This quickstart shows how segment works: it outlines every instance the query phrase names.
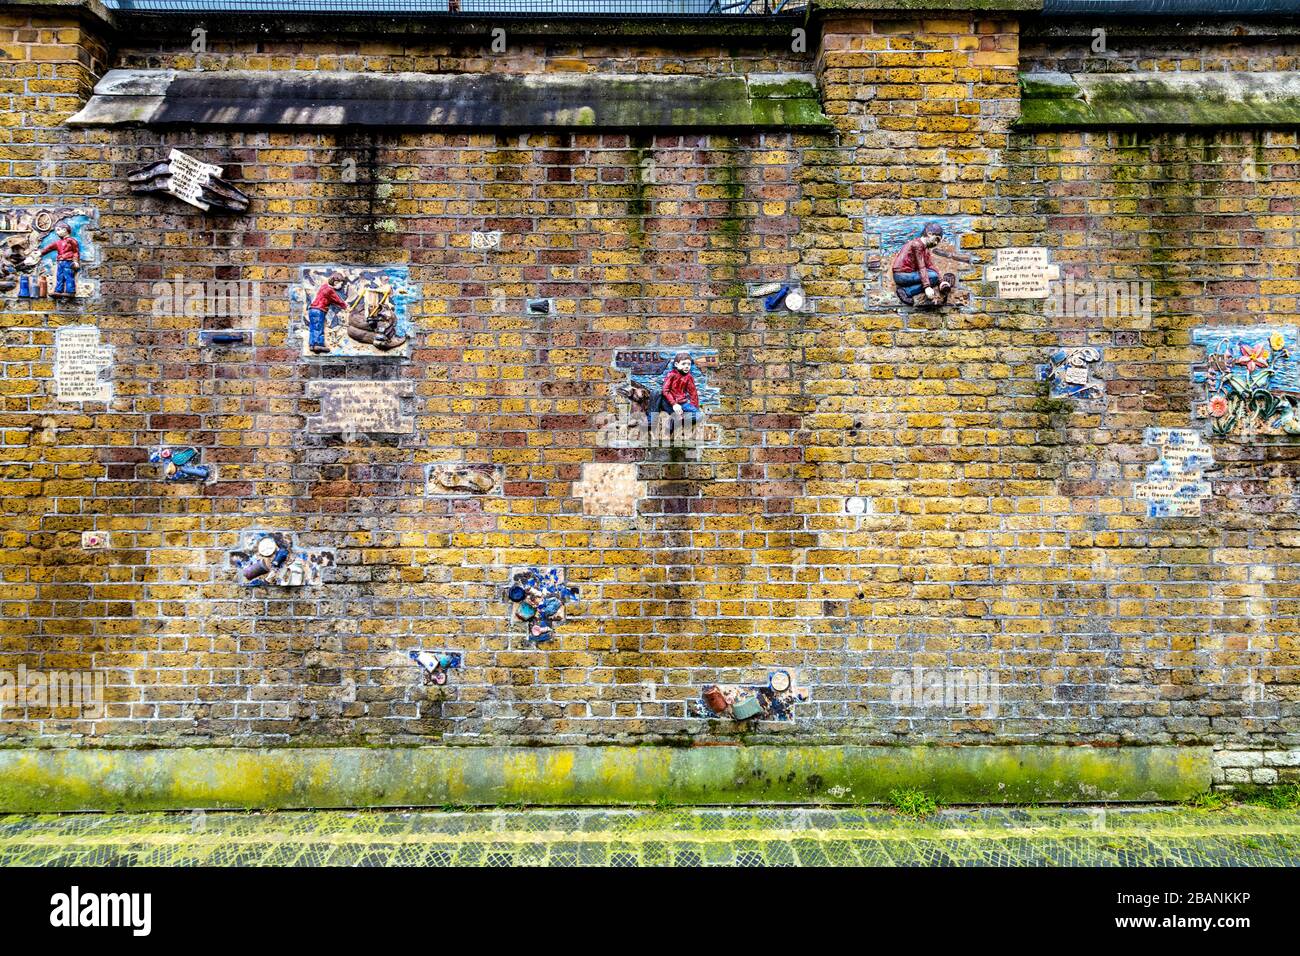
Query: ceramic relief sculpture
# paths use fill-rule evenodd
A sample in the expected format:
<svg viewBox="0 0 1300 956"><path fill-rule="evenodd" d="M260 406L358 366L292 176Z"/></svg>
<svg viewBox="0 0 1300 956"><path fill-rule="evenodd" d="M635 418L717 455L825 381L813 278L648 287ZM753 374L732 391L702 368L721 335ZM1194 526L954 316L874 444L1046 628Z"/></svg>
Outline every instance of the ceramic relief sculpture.
<svg viewBox="0 0 1300 956"><path fill-rule="evenodd" d="M1277 327L1264 326L1252 328L1204 328L1193 331L1192 342L1205 348L1206 361L1193 366L1193 381L1202 388L1201 399L1195 406L1196 418L1208 420L1210 435L1247 442L1300 436L1300 419L1297 415L1297 404L1300 400L1300 347L1295 326Z"/></svg>
<svg viewBox="0 0 1300 956"><path fill-rule="evenodd" d="M408 657L421 668L423 685L428 686L441 686L446 685L450 671L462 667L463 656L460 652L417 649L408 652Z"/></svg>
<svg viewBox="0 0 1300 956"><path fill-rule="evenodd" d="M231 564L240 571L240 580L248 587L272 585L283 587L317 586L322 583L322 570L333 565L333 555L325 551L308 551L295 548L289 536L282 533L253 532L247 535L238 550L231 553Z"/></svg>
<svg viewBox="0 0 1300 956"><path fill-rule="evenodd" d="M868 290L868 304L875 309L896 307L898 303L910 306L936 308L952 305L967 305L970 300L969 291L958 284L958 273L974 262L973 256L961 251L961 238L971 230L972 217L946 217L939 219L929 217L904 216L900 217L868 217L865 226L868 236L867 270L877 277Z"/></svg>
<svg viewBox="0 0 1300 956"><path fill-rule="evenodd" d="M162 477L169 482L206 482L210 476L210 469L206 466L198 464L199 450L193 447L177 448L161 447L150 453L149 462L162 466Z"/></svg>
<svg viewBox="0 0 1300 956"><path fill-rule="evenodd" d="M301 337L302 355L310 357L403 357L408 353L412 329L409 313L415 296L405 267L313 266L302 269L299 282L290 289L297 334Z"/></svg>
<svg viewBox="0 0 1300 956"><path fill-rule="evenodd" d="M427 466L426 492L431 496L440 497L478 496L489 494L501 487L502 467L486 464L454 463L436 463Z"/></svg>
<svg viewBox="0 0 1300 956"><path fill-rule="evenodd" d="M610 447L636 447L658 443L685 444L704 443L716 439L715 429L706 424L707 414L719 406L719 389L708 382L709 371L717 367L717 353L714 349L677 348L673 349L621 349L614 353L614 368L628 376L624 383L614 388L617 401L617 420L600 425L603 432L608 432L603 443Z"/></svg>
<svg viewBox="0 0 1300 956"><path fill-rule="evenodd" d="M26 299L70 299L92 295L95 290L94 283L83 278L83 270L98 262L98 251L89 233L97 212L92 207L46 207L12 208L0 209L0 232L4 244L0 254L0 293Z"/></svg>
<svg viewBox="0 0 1300 956"><path fill-rule="evenodd" d="M578 598L578 589L566 586L564 569L539 570L535 567L514 574L507 595L515 607L514 617L525 626L526 639L537 644L551 640L554 635L554 625L564 620L567 601Z"/></svg>
<svg viewBox="0 0 1300 956"><path fill-rule="evenodd" d="M1098 400L1103 398L1103 385L1093 374L1092 366L1101 360L1102 354L1099 348L1087 346L1059 349L1052 353L1047 364L1038 368L1039 379L1048 383L1051 397L1081 400Z"/></svg>
<svg viewBox="0 0 1300 956"><path fill-rule="evenodd" d="M776 670L770 673L766 684L755 686L721 685L713 684L704 687L700 699L687 703L687 716L705 718L726 718L740 722L752 719L788 721L793 719L794 707L799 703L808 701L809 696L806 690L795 687L792 675L789 670Z"/></svg>
<svg viewBox="0 0 1300 956"><path fill-rule="evenodd" d="M128 174L128 183L132 191L138 194L156 193L170 195L204 211L215 209L221 212L241 213L247 211L250 200L247 196L224 179L222 167L202 162L178 150L172 149L167 158L136 169Z"/></svg>
<svg viewBox="0 0 1300 956"><path fill-rule="evenodd" d="M808 308L808 301L799 280L789 280L782 282L758 283L748 285L746 289L748 295L762 299L765 311L770 312L781 310L789 312L801 312Z"/></svg>

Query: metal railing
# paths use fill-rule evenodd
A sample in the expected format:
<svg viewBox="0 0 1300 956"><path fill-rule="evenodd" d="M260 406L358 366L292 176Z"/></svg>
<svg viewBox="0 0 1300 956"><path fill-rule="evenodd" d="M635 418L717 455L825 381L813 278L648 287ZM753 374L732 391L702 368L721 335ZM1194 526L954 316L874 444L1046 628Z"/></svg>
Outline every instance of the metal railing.
<svg viewBox="0 0 1300 956"><path fill-rule="evenodd" d="M108 8L121 11L164 13L193 12L271 12L315 13L570 16L593 17L734 16L738 15L771 16L805 10L809 0L103 0Z"/></svg>

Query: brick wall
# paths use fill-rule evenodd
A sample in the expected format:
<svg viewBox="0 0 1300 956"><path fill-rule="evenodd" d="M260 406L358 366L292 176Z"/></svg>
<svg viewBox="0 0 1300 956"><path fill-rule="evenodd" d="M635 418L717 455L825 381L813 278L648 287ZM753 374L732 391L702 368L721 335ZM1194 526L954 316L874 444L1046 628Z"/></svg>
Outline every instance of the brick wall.
<svg viewBox="0 0 1300 956"><path fill-rule="evenodd" d="M6 527L0 655L10 667L92 669L110 674L108 715L95 721L35 708L0 715L5 741L44 744L323 741L643 740L737 735L742 725L686 718L685 705L709 681L754 682L785 666L812 692L792 723L749 727L750 735L869 741L1208 741L1284 749L1296 746L1295 447L1213 446L1220 470L1202 518L1148 518L1133 489L1156 452L1141 442L1147 426L1192 427L1191 327L1296 316L1295 134L1274 132L1181 137L1016 133L1019 24L966 14L947 21L836 19L807 57L761 47L526 44L500 60L454 42L258 44L214 38L197 62L183 45L137 40L115 49L111 66L194 68L755 73L816 70L833 134L426 133L77 131L58 125L80 103L37 105L27 58L0 61L7 96L23 98L22 122L0 128L0 191L18 204L77 201L99 209L101 295L74 306L6 302L2 437ZM1069 275L1154 282L1152 320L1095 323L1045 315L1041 304L999 300L980 282L969 305L933 313L870 304L873 216L961 220L960 245L983 265L1000 246L1045 244ZM290 341L288 287L303 264L404 264L421 291L410 363L304 362ZM721 442L691 454L602 448L596 417L611 409L616 348L715 348ZM355 377L398 379L408 386L412 434L353 442L310 434L310 382ZM171 200L131 195L124 173L171 146L224 166L255 203L246 217L205 217ZM201 348L204 319L155 310L153 285L180 272L187 282L242 279L260 284L253 349ZM334 551L326 584L306 591L243 590L228 561L243 532L288 530L303 546ZM114 348L114 401L61 407L51 392L54 328L90 322ZM552 643L526 646L502 592L513 568L562 567L582 594ZM1072 408L1044 398L1035 369L1059 345L1100 346L1105 402ZM580 483L584 463L635 461L642 494L636 517L586 513ZM997 675L997 704L909 707L890 694L922 673ZM454 459L504 466L503 494L452 499L425 495L425 466ZM165 484L145 458L157 444L197 446L217 474L210 484ZM466 663L444 687L425 687L403 651L418 646L463 649ZM766 312L745 284L801 277L815 312ZM81 33L62 39L68 66L103 54ZM501 251L471 250L471 230L501 230ZM530 297L553 297L555 315L527 316ZM80 547L88 529L111 535L104 551Z"/></svg>
<svg viewBox="0 0 1300 956"><path fill-rule="evenodd" d="M1300 44L1291 28L1283 23L1257 19L1243 21L1182 19L1079 20L1046 18L1025 22L1021 37L1022 70L1031 71L1097 72L1108 73L1139 72L1284 72L1296 69L1300 56Z"/></svg>

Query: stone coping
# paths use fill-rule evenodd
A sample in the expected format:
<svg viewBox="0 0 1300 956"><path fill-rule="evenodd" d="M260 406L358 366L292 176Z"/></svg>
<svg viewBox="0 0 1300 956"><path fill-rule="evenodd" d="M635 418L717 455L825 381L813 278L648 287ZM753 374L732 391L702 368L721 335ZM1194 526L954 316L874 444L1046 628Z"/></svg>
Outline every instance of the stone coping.
<svg viewBox="0 0 1300 956"><path fill-rule="evenodd" d="M670 128L676 130L773 128L812 129L831 126L820 107L814 77L798 74L715 77L595 74L384 74L312 71L190 71L111 69L98 83L88 104L67 122L73 126L229 127L262 128L382 127L386 129L595 129Z"/></svg>
<svg viewBox="0 0 1300 956"><path fill-rule="evenodd" d="M1025 129L1068 129L1138 127L1283 127L1300 125L1300 74L1292 72L1221 73L1193 72L1072 73L1021 73L1021 115L1016 125Z"/></svg>
<svg viewBox="0 0 1300 956"><path fill-rule="evenodd" d="M942 803L980 804L1179 801L1210 789L1210 747L978 746L591 746L533 747L475 746L268 748L201 748L146 750L70 749L0 749L0 812L135 811L155 810L532 805L735 804L882 803L897 789L921 789Z"/></svg>

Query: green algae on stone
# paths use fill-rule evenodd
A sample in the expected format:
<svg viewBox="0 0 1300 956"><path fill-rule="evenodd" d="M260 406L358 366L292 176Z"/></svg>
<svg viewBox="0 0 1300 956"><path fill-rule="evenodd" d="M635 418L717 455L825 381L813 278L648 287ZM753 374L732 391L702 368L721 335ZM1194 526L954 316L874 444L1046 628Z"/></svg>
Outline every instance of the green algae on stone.
<svg viewBox="0 0 1300 956"><path fill-rule="evenodd" d="M628 201L628 228L629 236L634 246L642 246L645 238L645 218L650 210L650 204L646 197L646 188L648 184L645 176L647 158L653 164L653 156L650 151L650 137L639 137L633 141L632 160L627 179L631 196Z"/></svg>
<svg viewBox="0 0 1300 956"><path fill-rule="evenodd" d="M1021 73L1021 114L1016 126L1027 129L1109 128L1122 127L1285 127L1300 124L1300 77L1287 73L1120 73L1095 74Z"/></svg>
<svg viewBox="0 0 1300 956"><path fill-rule="evenodd" d="M982 746L912 747L742 745L700 747L485 747L194 749L156 750L0 750L0 812L474 805L630 805L669 801L675 804L887 803L891 789L922 789L943 804L1183 800L1209 787L1209 748L1193 747Z"/></svg>

